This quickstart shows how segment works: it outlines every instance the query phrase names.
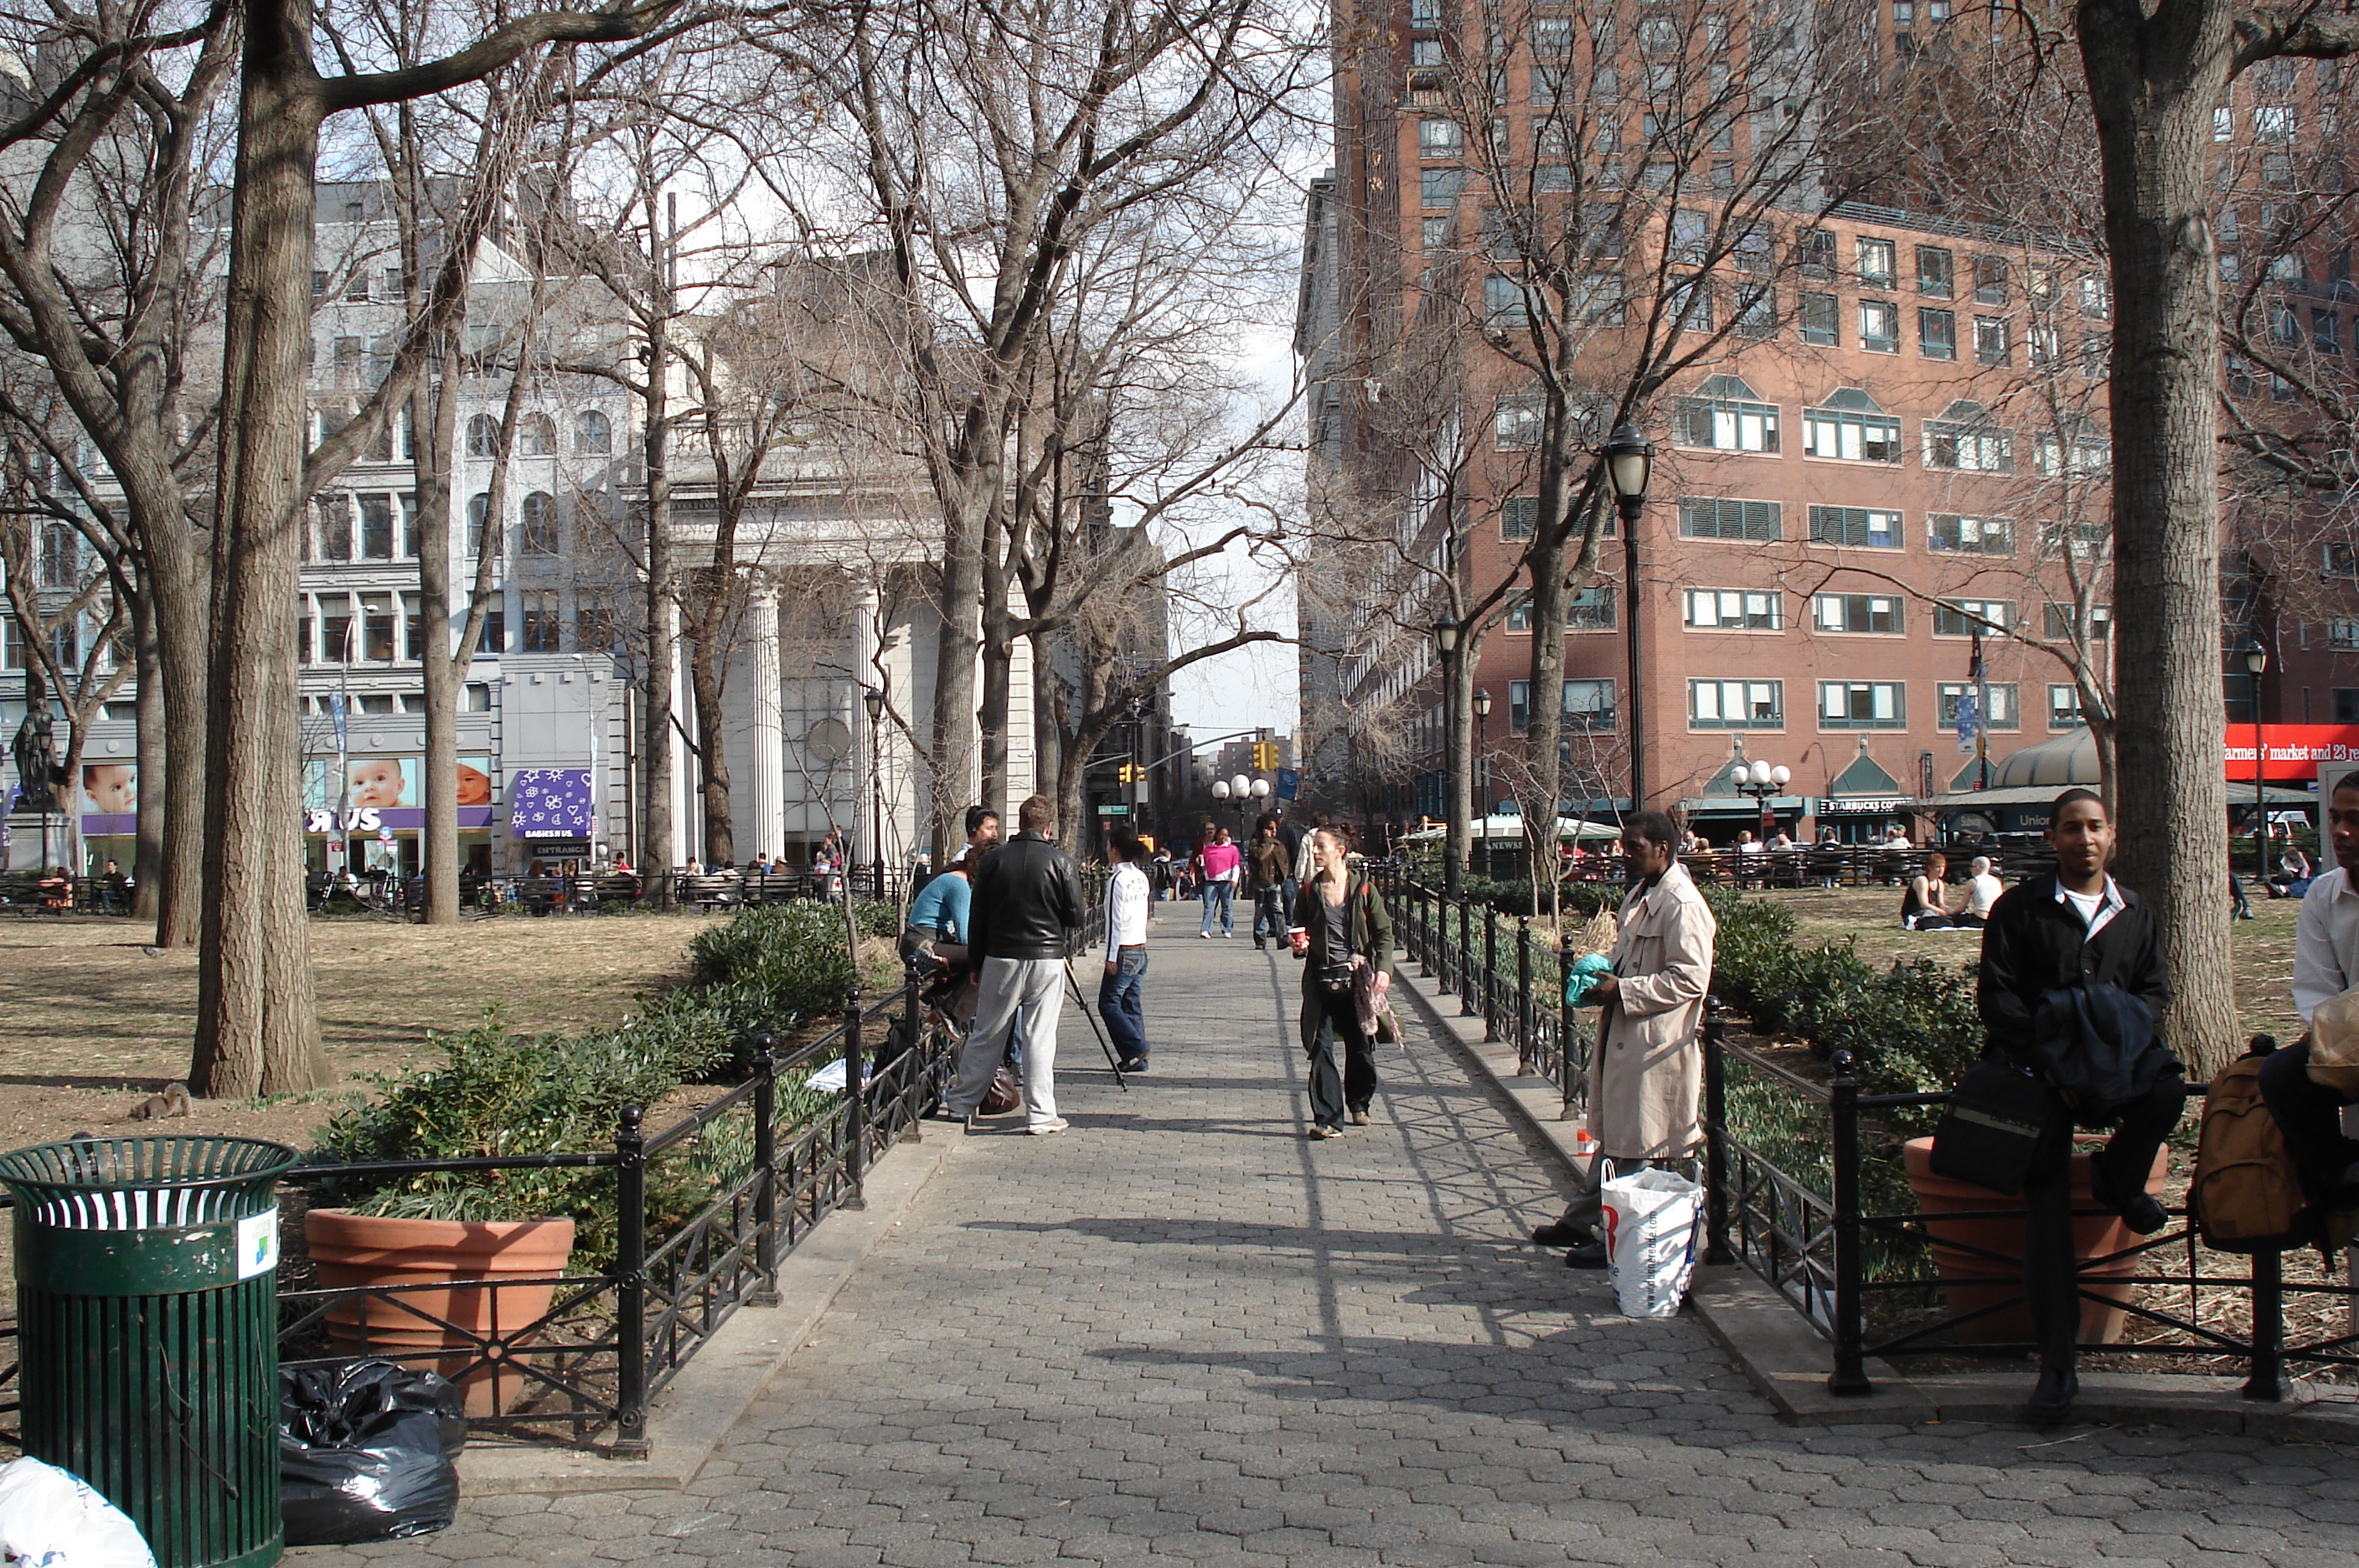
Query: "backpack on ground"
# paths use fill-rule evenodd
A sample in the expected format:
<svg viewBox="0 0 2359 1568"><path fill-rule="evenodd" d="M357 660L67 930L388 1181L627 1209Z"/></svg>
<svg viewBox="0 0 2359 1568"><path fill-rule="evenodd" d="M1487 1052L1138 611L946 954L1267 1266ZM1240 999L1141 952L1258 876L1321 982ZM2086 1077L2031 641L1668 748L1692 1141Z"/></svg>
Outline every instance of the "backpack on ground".
<svg viewBox="0 0 2359 1568"><path fill-rule="evenodd" d="M2257 1077L2263 1062L2275 1048L2275 1040L2261 1035L2246 1053L2213 1076L2203 1103L2199 1145L2188 1203L2204 1243L2217 1251L2243 1254L2297 1249L2318 1241L2318 1218L2308 1203L2278 1125L2263 1099Z"/></svg>

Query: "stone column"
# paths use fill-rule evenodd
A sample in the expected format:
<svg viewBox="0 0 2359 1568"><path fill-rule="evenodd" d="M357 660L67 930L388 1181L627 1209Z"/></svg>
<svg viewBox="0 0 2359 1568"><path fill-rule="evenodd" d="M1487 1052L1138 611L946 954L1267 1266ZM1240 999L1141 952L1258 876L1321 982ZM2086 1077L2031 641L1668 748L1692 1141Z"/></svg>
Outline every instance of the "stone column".
<svg viewBox="0 0 2359 1568"><path fill-rule="evenodd" d="M872 772L878 737L872 734L864 695L866 689L880 683L884 678L876 667L877 636L880 599L873 583L863 583L856 593L850 632L851 678L848 689L849 725L856 742L845 773L853 842L858 847L855 858L863 868L873 865L882 852L876 841Z"/></svg>
<svg viewBox="0 0 2359 1568"><path fill-rule="evenodd" d="M777 854L783 846L785 827L784 729L780 659L780 607L776 587L766 580L755 586L748 609L752 655L749 740L751 768L744 805L740 812L739 854L748 860L756 853Z"/></svg>

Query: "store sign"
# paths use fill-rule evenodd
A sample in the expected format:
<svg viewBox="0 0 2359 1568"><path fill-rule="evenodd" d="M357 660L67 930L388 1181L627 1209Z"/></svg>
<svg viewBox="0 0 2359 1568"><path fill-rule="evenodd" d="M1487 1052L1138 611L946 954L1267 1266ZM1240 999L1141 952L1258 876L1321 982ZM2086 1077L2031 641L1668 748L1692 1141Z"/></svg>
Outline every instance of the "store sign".
<svg viewBox="0 0 2359 1568"><path fill-rule="evenodd" d="M2260 736L2267 744L2266 777L2298 788L2314 780L2318 764L2359 764L2359 725L2270 724L2260 726ZM2223 746L2226 779L2250 781L2255 778L2256 726L2245 723L2228 724Z"/></svg>
<svg viewBox="0 0 2359 1568"><path fill-rule="evenodd" d="M585 840L594 835L596 823L591 769L522 769L514 776L510 787L509 836L520 840Z"/></svg>
<svg viewBox="0 0 2359 1568"><path fill-rule="evenodd" d="M1821 798L1816 800L1814 815L1822 817L1864 815L1886 816L1908 812L1916 802L1909 797L1848 797L1844 798Z"/></svg>
<svg viewBox="0 0 2359 1568"><path fill-rule="evenodd" d="M422 757L349 757L340 765L335 757L307 759L302 774L306 834L376 834L422 831L425 820ZM491 827L494 811L490 757L468 755L459 759L453 775L459 828L466 831Z"/></svg>

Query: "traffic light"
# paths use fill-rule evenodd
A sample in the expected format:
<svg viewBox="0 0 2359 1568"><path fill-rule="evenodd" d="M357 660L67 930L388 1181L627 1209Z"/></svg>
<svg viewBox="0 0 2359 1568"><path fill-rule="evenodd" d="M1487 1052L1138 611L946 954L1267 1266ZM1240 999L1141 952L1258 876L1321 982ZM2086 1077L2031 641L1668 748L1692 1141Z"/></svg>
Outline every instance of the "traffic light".
<svg viewBox="0 0 2359 1568"><path fill-rule="evenodd" d="M1143 779L1145 771L1142 766L1125 762L1117 767L1117 781L1125 784L1137 782Z"/></svg>
<svg viewBox="0 0 2359 1568"><path fill-rule="evenodd" d="M1256 741L1253 746L1253 766L1257 770L1267 771L1276 769L1278 766L1278 747L1274 741Z"/></svg>

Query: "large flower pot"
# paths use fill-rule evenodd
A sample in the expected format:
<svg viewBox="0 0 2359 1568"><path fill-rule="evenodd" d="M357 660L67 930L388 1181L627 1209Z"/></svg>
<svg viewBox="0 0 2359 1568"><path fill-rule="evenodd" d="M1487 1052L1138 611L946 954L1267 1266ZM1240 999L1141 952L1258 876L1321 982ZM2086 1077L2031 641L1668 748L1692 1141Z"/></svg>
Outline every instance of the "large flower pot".
<svg viewBox="0 0 2359 1568"><path fill-rule="evenodd" d="M1930 1171L1931 1138L1920 1137L1905 1144L1906 1170L1932 1244L1931 1250L1951 1312L1963 1314L2016 1297L2014 1302L1956 1329L1956 1337L1975 1342L2013 1342L2032 1340L2033 1327L2027 1305L2022 1301L2025 1219L2021 1200ZM2095 1283L2141 1272L2143 1254L2114 1257L2140 1240L2118 1217L2109 1213L2076 1214L2072 1222L2075 1255L2079 1259L2110 1258L2084 1269L2081 1342L2111 1344L2120 1337L2136 1286ZM2098 1209L2091 1182L2092 1155L2076 1153L2071 1160L2072 1207L2077 1211ZM2159 1196L2168 1169L2168 1149L2158 1150L2146 1184L2149 1193ZM1978 1218L1938 1219L1937 1214L2009 1210ZM1970 1246L2001 1256L1988 1257L1962 1249Z"/></svg>
<svg viewBox="0 0 2359 1568"><path fill-rule="evenodd" d="M324 1313L329 1339L341 1351L380 1356L458 1378L470 1417L503 1413L532 1381L516 1367L534 1336L526 1332L550 1310L554 1284L507 1284L507 1280L551 1280L565 1274L576 1230L570 1218L514 1222L472 1222L369 1216L334 1209L314 1209L304 1216L308 1247L321 1290L441 1285L448 1288L405 1290L393 1297L359 1297L339 1301ZM462 1370L480 1353L489 1361L462 1375Z"/></svg>

